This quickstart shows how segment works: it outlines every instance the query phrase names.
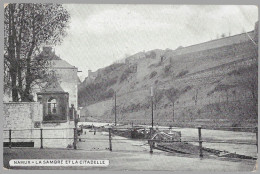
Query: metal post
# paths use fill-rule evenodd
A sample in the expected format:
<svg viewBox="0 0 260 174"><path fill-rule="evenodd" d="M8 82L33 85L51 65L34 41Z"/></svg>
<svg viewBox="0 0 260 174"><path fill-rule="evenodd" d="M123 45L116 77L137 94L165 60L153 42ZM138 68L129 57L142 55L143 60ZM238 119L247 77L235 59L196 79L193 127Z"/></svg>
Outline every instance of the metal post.
<svg viewBox="0 0 260 174"><path fill-rule="evenodd" d="M74 129L74 140L73 145L74 149L77 149L76 143L77 139L77 129L76 128L72 128Z"/></svg>
<svg viewBox="0 0 260 174"><path fill-rule="evenodd" d="M150 139L148 143L149 143L150 147L150 153L153 153L153 147L152 136L153 128L150 128Z"/></svg>
<svg viewBox="0 0 260 174"><path fill-rule="evenodd" d="M198 155L202 158L203 157L202 146L202 141L201 130L201 126L199 126L198 129L199 141L199 145L200 155Z"/></svg>
<svg viewBox="0 0 260 174"><path fill-rule="evenodd" d="M71 107L72 113L72 117L74 121L75 126L76 128L76 123L74 113L75 115L74 111L74 107L72 103Z"/></svg>
<svg viewBox="0 0 260 174"><path fill-rule="evenodd" d="M43 129L41 127L40 132L40 138L41 144L40 148L43 149Z"/></svg>
<svg viewBox="0 0 260 174"><path fill-rule="evenodd" d="M117 119L116 116L117 118L116 111L116 90L115 93L115 127L117 123Z"/></svg>
<svg viewBox="0 0 260 174"><path fill-rule="evenodd" d="M152 129L153 127L153 98L150 100L152 100L151 102L152 104L152 108L151 106L152 110Z"/></svg>
<svg viewBox="0 0 260 174"><path fill-rule="evenodd" d="M111 128L109 128L109 150L112 151L112 142L111 139L112 141L111 132Z"/></svg>
<svg viewBox="0 0 260 174"><path fill-rule="evenodd" d="M10 149L12 147L11 142L12 144L11 139L11 129L9 129L9 147Z"/></svg>
<svg viewBox="0 0 260 174"><path fill-rule="evenodd" d="M174 101L173 103L173 123L174 121Z"/></svg>
<svg viewBox="0 0 260 174"><path fill-rule="evenodd" d="M258 154L258 128L257 127L255 128L256 134L256 140L257 152Z"/></svg>
<svg viewBox="0 0 260 174"><path fill-rule="evenodd" d="M151 87L151 101L152 107L151 105L152 112L151 110L152 114L152 129L153 127L153 87Z"/></svg>

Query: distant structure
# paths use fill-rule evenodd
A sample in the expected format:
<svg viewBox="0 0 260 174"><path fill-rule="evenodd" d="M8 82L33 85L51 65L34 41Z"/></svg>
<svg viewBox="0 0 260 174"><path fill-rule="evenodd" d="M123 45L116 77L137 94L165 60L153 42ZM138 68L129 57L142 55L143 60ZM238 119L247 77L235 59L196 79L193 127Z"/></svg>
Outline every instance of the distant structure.
<svg viewBox="0 0 260 174"><path fill-rule="evenodd" d="M91 71L93 70L88 70L88 77L86 77L83 83L87 84L86 85L91 83L97 78L98 74L99 71L93 72Z"/></svg>
<svg viewBox="0 0 260 174"><path fill-rule="evenodd" d="M88 77L93 80L96 78L98 73L96 72L92 72L92 70L88 70Z"/></svg>

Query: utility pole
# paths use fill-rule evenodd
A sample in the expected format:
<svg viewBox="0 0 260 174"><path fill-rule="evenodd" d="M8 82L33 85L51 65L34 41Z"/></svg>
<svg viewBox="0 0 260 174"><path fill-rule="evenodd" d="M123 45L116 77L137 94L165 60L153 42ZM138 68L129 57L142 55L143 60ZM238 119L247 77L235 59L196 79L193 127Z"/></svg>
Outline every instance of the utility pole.
<svg viewBox="0 0 260 174"><path fill-rule="evenodd" d="M153 127L153 87L151 87L151 105L152 103L151 107L152 111L151 109L152 115L152 129Z"/></svg>
<svg viewBox="0 0 260 174"><path fill-rule="evenodd" d="M116 90L115 93L115 127L117 123L116 118Z"/></svg>
<svg viewBox="0 0 260 174"><path fill-rule="evenodd" d="M194 96L195 105L197 105L197 99L198 93L198 89L196 89L195 98Z"/></svg>
<svg viewBox="0 0 260 174"><path fill-rule="evenodd" d="M175 102L174 101L172 102L173 106L173 123L174 121L174 104Z"/></svg>

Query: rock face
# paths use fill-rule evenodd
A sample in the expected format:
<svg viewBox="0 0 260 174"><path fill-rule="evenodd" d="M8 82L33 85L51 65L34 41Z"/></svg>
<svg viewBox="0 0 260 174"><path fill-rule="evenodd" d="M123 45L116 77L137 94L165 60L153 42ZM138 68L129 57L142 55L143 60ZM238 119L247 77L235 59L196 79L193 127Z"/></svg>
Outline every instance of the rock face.
<svg viewBox="0 0 260 174"><path fill-rule="evenodd" d="M153 103L154 123L164 125L194 126L199 125L213 126L219 124L230 126L245 126L257 124L257 71L258 51L251 39L249 38L254 36L254 31L250 32L228 37L174 50L154 50L147 52L143 52L133 55L126 59L126 63L114 64L101 70L94 81L87 85L81 84L79 90L79 105L84 107L80 114L92 120L103 121L114 121L115 110L114 97L116 91L116 103L117 121L124 123L151 124L151 101L150 90L152 86L154 90Z"/></svg>

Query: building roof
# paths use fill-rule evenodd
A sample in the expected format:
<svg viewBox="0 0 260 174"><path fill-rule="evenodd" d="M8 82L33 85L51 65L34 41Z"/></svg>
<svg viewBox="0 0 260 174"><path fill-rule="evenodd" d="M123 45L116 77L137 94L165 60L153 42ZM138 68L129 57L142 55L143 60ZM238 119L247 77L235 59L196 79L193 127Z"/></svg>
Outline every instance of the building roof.
<svg viewBox="0 0 260 174"><path fill-rule="evenodd" d="M51 60L61 60L61 59L60 57L56 55L54 51L52 51L52 47L43 47L43 49L41 53L34 58L36 59L45 58Z"/></svg>
<svg viewBox="0 0 260 174"><path fill-rule="evenodd" d="M74 66L73 66L66 61L61 59L59 60L51 60L51 68L55 68L66 69L78 69Z"/></svg>
<svg viewBox="0 0 260 174"><path fill-rule="evenodd" d="M60 85L60 84L57 80L53 80L53 81L47 83L44 88L39 92L41 93L66 93Z"/></svg>
<svg viewBox="0 0 260 174"><path fill-rule="evenodd" d="M53 52L52 47L43 47L43 49L41 53L35 57L36 61L38 59L45 59L49 60L49 64L51 68L68 69L78 69L74 66L73 66L66 61L61 59L60 57L56 55L54 51Z"/></svg>

